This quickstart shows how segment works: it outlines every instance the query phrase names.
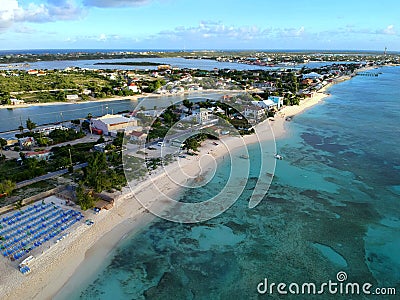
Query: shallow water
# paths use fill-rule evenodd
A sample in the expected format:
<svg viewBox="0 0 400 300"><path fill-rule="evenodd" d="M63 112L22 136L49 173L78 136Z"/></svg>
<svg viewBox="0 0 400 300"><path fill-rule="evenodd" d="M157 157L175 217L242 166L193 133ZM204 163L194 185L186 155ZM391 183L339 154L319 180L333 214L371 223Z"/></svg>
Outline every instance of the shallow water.
<svg viewBox="0 0 400 300"><path fill-rule="evenodd" d="M261 203L253 209L248 209L248 201L258 177L260 150L257 144L250 146L251 170L243 194L229 210L216 218L202 223L190 225L173 223L157 219L141 233L127 238L121 242L95 276L69 296L69 299L258 299L257 284L265 278L274 282L313 282L318 283L335 280L338 271L346 271L349 282L370 282L375 287L396 287L400 294L400 197L398 192L400 183L400 154L399 149L400 91L397 84L400 80L400 67L386 67L379 70L384 73L378 77L357 77L334 86L330 90L331 96L323 103L294 118L288 125L291 135L278 142L278 150L286 159L278 162L274 179L270 189ZM231 165L225 159L220 165L215 178L195 194L197 200L206 199L224 179ZM331 295L325 294L324 299L349 299L349 296ZM182 196L185 201L191 202L194 195L186 191ZM366 297L353 295L351 299L375 299Z"/></svg>

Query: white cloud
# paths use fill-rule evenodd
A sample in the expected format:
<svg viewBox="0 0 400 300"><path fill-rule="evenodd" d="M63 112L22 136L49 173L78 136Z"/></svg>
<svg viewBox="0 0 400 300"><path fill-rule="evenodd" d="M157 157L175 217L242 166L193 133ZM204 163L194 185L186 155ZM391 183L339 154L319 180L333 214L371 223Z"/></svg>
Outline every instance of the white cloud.
<svg viewBox="0 0 400 300"><path fill-rule="evenodd" d="M234 26L227 26L219 22L205 21L201 21L198 26L186 27L182 26L178 27L172 30L167 30L159 32L158 36L163 37L167 37L173 39L181 39L190 38L194 39L199 38L217 38L238 39L247 40L265 37L270 34L271 30L267 29L261 29L256 26L244 26L240 27Z"/></svg>
<svg viewBox="0 0 400 300"><path fill-rule="evenodd" d="M388 26L384 29L383 29L382 33L384 34L391 35L396 35L396 31L394 27L394 25L390 25Z"/></svg>
<svg viewBox="0 0 400 300"><path fill-rule="evenodd" d="M101 33L97 40L100 41L104 42L108 39L107 38L106 34L102 33L102 35Z"/></svg>
<svg viewBox="0 0 400 300"><path fill-rule="evenodd" d="M2 2L0 8L0 32L3 31L12 26L14 19L15 15L15 11L19 8L17 0L2 0Z"/></svg>
<svg viewBox="0 0 400 300"><path fill-rule="evenodd" d="M27 7L23 8L20 7L19 9L15 11L15 21L40 22L51 22L63 20L69 20L76 19L80 18L83 14L84 10L77 5L74 0L47 0L47 2L40 4L30 3Z"/></svg>
<svg viewBox="0 0 400 300"><path fill-rule="evenodd" d="M63 20L69 20L81 18L85 11L76 4L75 0L48 0L41 4L37 4L32 2L25 6L21 6L18 0L1 0L0 13L0 31L3 31L9 28L14 24L20 22L53 22Z"/></svg>
<svg viewBox="0 0 400 300"><path fill-rule="evenodd" d="M198 38L209 39L221 39L241 41L245 42L251 40L281 39L282 38L290 39L295 38L302 38L306 33L304 26L297 28L261 28L257 26L229 26L225 25L220 22L201 21L198 26L186 27L181 26L171 30L166 30L159 33L158 37L167 38L177 40L192 39L194 40Z"/></svg>

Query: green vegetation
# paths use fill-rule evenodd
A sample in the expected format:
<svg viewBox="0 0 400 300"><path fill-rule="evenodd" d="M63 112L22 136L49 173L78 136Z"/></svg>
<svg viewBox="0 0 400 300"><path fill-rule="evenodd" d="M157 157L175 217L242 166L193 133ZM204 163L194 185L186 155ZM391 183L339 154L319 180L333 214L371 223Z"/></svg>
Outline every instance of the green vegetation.
<svg viewBox="0 0 400 300"><path fill-rule="evenodd" d="M50 132L49 137L50 138L52 139L54 144L56 144L71 141L82 138L86 135L81 131L78 132L72 129L63 130L61 129L55 129L54 131Z"/></svg>
<svg viewBox="0 0 400 300"><path fill-rule="evenodd" d="M157 90L166 84L167 83L163 80L161 80L157 79L159 80L143 82L143 91L149 93L151 93Z"/></svg>
<svg viewBox="0 0 400 300"><path fill-rule="evenodd" d="M30 120L32 119L28 118L26 122L26 128L30 131L31 131L37 127L37 124Z"/></svg>
<svg viewBox="0 0 400 300"><path fill-rule="evenodd" d="M87 210L93 208L95 203L95 199L93 195L92 191L87 191L82 184L79 184L78 188L76 190L76 195L77 199L76 203L80 206L82 210Z"/></svg>
<svg viewBox="0 0 400 300"><path fill-rule="evenodd" d="M16 71L16 76L8 75L4 76L0 76L0 98L1 104L10 104L10 98L15 97L23 100L27 103L38 102L42 103L60 101L66 101L67 94L78 94L82 100L89 100L89 96L83 93L85 89L90 90L94 98L102 98L117 95L121 96L132 95L132 91L121 88L125 82L124 78L119 76L112 79L108 76L95 71L83 70L79 70L70 72L55 70L47 70L42 76L31 75L24 71Z"/></svg>
<svg viewBox="0 0 400 300"><path fill-rule="evenodd" d="M84 174L82 178L83 184L88 188L92 189L96 192L99 193L105 190L110 191L114 189L121 190L126 184L126 180L122 169L122 165L118 166L115 166L115 163L121 163L121 155L119 154L111 156L107 161L107 156L103 153L94 152L89 158L88 161L88 166L84 170Z"/></svg>
<svg viewBox="0 0 400 300"><path fill-rule="evenodd" d="M2 157L3 155L3 147L7 145L7 141L5 139L1 138L0 139L0 152Z"/></svg>
<svg viewBox="0 0 400 300"><path fill-rule="evenodd" d="M43 147L76 140L84 137L86 135L81 131L77 131L73 129L55 129L50 133L48 137L44 137L41 133L37 132L27 132L20 134L16 134L16 138L27 137L32 137L37 141L38 146ZM28 126L28 121L34 123L28 119L27 124Z"/></svg>
<svg viewBox="0 0 400 300"><path fill-rule="evenodd" d="M10 195L16 187L16 183L10 180L4 180L0 182L0 194Z"/></svg>
<svg viewBox="0 0 400 300"><path fill-rule="evenodd" d="M190 154L190 150L197 152L199 147L201 146L201 144L199 140L195 137L191 137L187 139L186 139L184 143L183 149L186 149L188 154L189 152Z"/></svg>

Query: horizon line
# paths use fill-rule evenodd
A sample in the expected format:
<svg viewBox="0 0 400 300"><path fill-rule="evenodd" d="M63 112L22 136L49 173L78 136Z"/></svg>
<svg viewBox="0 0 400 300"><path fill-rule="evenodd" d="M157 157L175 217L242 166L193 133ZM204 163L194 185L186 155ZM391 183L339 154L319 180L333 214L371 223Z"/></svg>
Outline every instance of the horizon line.
<svg viewBox="0 0 400 300"><path fill-rule="evenodd" d="M293 52L327 52L331 53L333 52L344 53L355 52L370 53L385 52L385 49L374 50L372 49L356 49L358 50L350 49L247 49L243 48L221 49L209 49L201 48L185 49L163 48L26 48L22 49L0 49L0 52L37 51L44 51L48 50L57 51L57 50L62 51L118 51L155 52L167 51L174 52L214 52L252 52L256 51L265 52L286 52L284 51ZM386 51L386 53L393 54L399 54L400 51L395 50L391 51Z"/></svg>

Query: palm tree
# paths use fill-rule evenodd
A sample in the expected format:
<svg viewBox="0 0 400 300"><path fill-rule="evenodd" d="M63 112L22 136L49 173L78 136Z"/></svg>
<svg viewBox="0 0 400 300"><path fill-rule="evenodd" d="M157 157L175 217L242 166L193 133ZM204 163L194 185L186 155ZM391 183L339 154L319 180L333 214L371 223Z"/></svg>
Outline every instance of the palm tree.
<svg viewBox="0 0 400 300"><path fill-rule="evenodd" d="M18 128L22 135L24 128L21 124Z"/></svg>
<svg viewBox="0 0 400 300"><path fill-rule="evenodd" d="M1 156L3 156L3 147L7 145L7 141L5 139L1 138L0 139L0 146Z"/></svg>
<svg viewBox="0 0 400 300"><path fill-rule="evenodd" d="M32 119L28 118L26 122L26 123L27 130L28 128L30 132L31 131L37 127L37 124L30 120Z"/></svg>

